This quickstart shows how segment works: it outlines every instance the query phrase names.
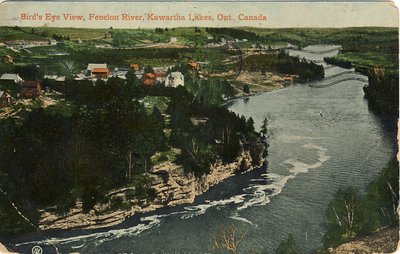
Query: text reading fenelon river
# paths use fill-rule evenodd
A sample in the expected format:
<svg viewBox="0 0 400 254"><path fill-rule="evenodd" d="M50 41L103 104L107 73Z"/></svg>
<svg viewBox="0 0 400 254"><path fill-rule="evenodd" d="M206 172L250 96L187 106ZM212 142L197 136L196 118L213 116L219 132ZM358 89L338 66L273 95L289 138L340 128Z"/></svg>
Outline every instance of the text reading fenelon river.
<svg viewBox="0 0 400 254"><path fill-rule="evenodd" d="M35 244L44 248L44 253L55 253L54 249L49 245L50 241L56 245L61 253L77 252L84 253L222 253L212 247L212 235L222 227L233 223L248 232L239 250L242 253L273 253L281 241L287 238L288 234L293 234L303 251L308 253L322 246L321 239L326 230L326 212L327 206L333 195L340 187L353 186L363 190L395 154L395 130L385 117L376 115L368 109L367 101L363 97L362 87L367 83L360 81L366 77L339 67L330 66L321 62L323 57L337 55L337 51L320 54L335 46L308 46L305 51L288 51L292 55L297 55L323 64L325 68L325 79L311 84L319 86L341 81L335 84L322 88L311 87L307 84L294 85L287 88L253 96L246 100L238 99L230 104L229 109L237 114L254 118L256 127L260 128L263 119L268 115L271 134L268 161L268 173L258 170L230 178L196 199L194 204L164 209L128 219L120 225L105 230L59 232L51 233L50 240L43 240L43 236L34 235L27 240L9 245L15 250L28 253Z"/></svg>

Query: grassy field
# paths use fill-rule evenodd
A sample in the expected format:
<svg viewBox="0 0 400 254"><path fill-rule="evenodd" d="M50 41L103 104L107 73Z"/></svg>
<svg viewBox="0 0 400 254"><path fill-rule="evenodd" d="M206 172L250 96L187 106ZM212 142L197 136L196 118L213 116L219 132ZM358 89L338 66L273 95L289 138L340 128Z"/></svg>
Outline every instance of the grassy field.
<svg viewBox="0 0 400 254"><path fill-rule="evenodd" d="M20 29L12 27L1 27L0 30L0 42L3 42L15 40L19 40L38 41L43 41L49 39L47 38L42 36L38 34L30 34L31 28L25 28L20 30Z"/></svg>
<svg viewBox="0 0 400 254"><path fill-rule="evenodd" d="M375 64L376 65L380 67L384 67L386 69L393 70L398 69L398 65L397 56L396 54L388 54L375 52L371 52L357 53L350 52L348 53L343 53L338 55L337 58L348 61L352 62L354 67L362 67L373 68Z"/></svg>

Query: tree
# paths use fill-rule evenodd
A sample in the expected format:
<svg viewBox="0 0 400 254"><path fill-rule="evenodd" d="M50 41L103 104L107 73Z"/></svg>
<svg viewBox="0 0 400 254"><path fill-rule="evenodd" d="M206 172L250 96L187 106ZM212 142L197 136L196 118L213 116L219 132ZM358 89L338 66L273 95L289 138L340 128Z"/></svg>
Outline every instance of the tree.
<svg viewBox="0 0 400 254"><path fill-rule="evenodd" d="M288 238L286 240L282 241L281 242L276 250L276 254L295 254L299 253L298 247L294 238L292 234L289 234Z"/></svg>
<svg viewBox="0 0 400 254"><path fill-rule="evenodd" d="M246 230L242 230L238 229L236 225L232 224L230 225L221 227L220 231L216 234L213 237L213 244L214 248L219 249L224 249L229 251L234 254L238 254L238 249L241 243L247 232Z"/></svg>
<svg viewBox="0 0 400 254"><path fill-rule="evenodd" d="M362 210L359 193L357 189L352 187L349 187L345 189L339 189L335 195L334 199L330 203L328 207L328 232L324 236L324 243L326 247L333 246L340 244L348 240L353 238L361 233L363 223Z"/></svg>
<svg viewBox="0 0 400 254"><path fill-rule="evenodd" d="M144 73L153 73L154 74L155 73L154 69L150 66L146 66L144 69Z"/></svg>
<svg viewBox="0 0 400 254"><path fill-rule="evenodd" d="M243 92L246 92L244 93L249 94L251 92L250 89L249 85L245 84L243 87Z"/></svg>
<svg viewBox="0 0 400 254"><path fill-rule="evenodd" d="M28 80L38 80L43 79L44 74L44 70L39 65L31 64L29 65L19 65L15 67L15 73L18 73L23 79Z"/></svg>

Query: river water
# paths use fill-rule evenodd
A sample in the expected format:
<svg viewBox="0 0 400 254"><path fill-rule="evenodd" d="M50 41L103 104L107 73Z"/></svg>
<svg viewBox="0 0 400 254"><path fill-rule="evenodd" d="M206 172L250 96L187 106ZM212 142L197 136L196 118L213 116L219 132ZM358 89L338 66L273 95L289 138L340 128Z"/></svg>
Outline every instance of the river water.
<svg viewBox="0 0 400 254"><path fill-rule="evenodd" d="M36 241L44 237L39 235L31 235L23 240L15 240L6 244L13 249L28 253L34 244L41 246L45 253L55 253L49 242L56 244L60 252L101 253L226 253L214 249L212 243L212 235L223 226L234 224L239 228L248 231L240 248L240 253L273 253L280 242L292 234L303 251L308 253L322 246L321 240L326 228L326 207L339 187L353 186L364 190L367 185L395 154L395 129L392 119L374 114L368 108L367 102L363 97L363 87L366 83L352 78L363 76L338 67L331 66L321 63L326 67L324 80L312 83L311 85L332 84L323 88L312 87L307 84L293 85L287 88L253 96L248 99L239 99L230 103L229 109L238 114L253 118L258 129L267 115L271 134L268 161L268 173L258 170L228 179L197 199L195 204L164 209L156 212L130 218L120 225L104 230L49 232L51 240ZM337 51L326 53L331 46L313 46L307 48L314 53L298 51L288 51L292 55L298 55L309 60L320 61L323 57L336 55ZM317 51L326 51L319 55ZM340 82L332 85L335 80Z"/></svg>

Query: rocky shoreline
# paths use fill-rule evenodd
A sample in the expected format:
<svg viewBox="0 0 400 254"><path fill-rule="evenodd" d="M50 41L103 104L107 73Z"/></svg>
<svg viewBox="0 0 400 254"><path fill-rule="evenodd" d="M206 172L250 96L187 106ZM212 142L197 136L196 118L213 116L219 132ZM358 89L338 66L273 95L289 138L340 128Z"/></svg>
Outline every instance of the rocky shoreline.
<svg viewBox="0 0 400 254"><path fill-rule="evenodd" d="M154 179L151 188L155 190L156 198L151 202L147 202L135 199L130 199L128 193L134 188L125 188L113 191L108 194L109 197L117 197L125 203L130 204L128 209L124 209L110 210L109 204L98 204L88 213L84 213L82 209L82 203L78 201L76 206L63 216L49 210L42 210L42 214L39 226L40 230L69 229L94 229L112 226L121 223L127 218L136 214L154 211L161 208L193 203L196 197L204 193L213 186L234 175L243 172L249 171L264 165L265 158L257 158L258 165L253 165L253 159L249 151L243 150L233 163L224 164L220 161L215 162L211 167L211 173L196 178L193 174L186 174L182 166L169 162L165 162L155 166L151 169L148 175ZM265 145L260 142L256 145Z"/></svg>

